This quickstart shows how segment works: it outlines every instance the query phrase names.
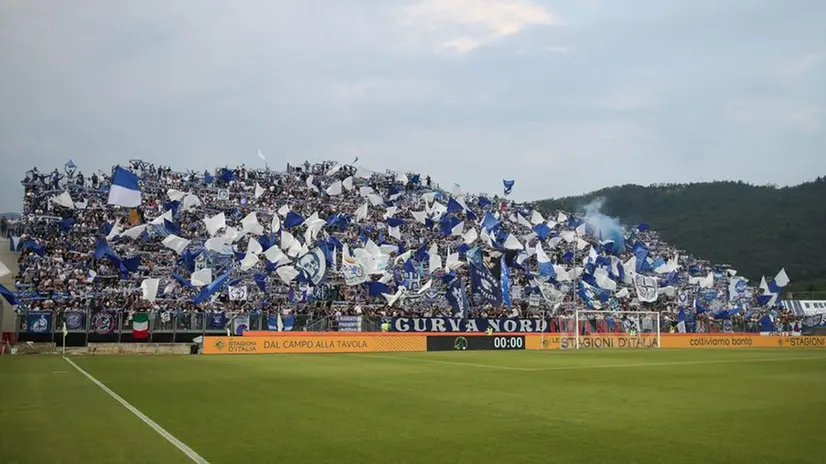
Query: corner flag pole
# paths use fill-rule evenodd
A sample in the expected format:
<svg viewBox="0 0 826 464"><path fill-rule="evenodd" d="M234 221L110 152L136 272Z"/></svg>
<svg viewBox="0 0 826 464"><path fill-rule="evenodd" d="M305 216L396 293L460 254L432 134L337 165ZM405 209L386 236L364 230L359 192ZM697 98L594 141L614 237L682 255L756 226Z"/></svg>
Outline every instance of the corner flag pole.
<svg viewBox="0 0 826 464"><path fill-rule="evenodd" d="M65 356L66 341L66 337L68 333L67 327L65 321L62 324L62 332L63 336L62 345L62 355Z"/></svg>

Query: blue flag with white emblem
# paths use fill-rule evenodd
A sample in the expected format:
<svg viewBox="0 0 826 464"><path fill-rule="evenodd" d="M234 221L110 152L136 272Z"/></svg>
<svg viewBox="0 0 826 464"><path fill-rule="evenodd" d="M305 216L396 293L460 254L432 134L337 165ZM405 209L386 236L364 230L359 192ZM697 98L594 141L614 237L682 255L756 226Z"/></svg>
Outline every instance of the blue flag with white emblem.
<svg viewBox="0 0 826 464"><path fill-rule="evenodd" d="M508 195L510 194L515 183L515 181L513 180L504 180L503 178L504 195Z"/></svg>
<svg viewBox="0 0 826 464"><path fill-rule="evenodd" d="M453 316L455 317L466 318L469 306L468 300L464 283L461 278L457 277L452 280L448 288L448 291L446 297L453 310Z"/></svg>
<svg viewBox="0 0 826 464"><path fill-rule="evenodd" d="M510 291L510 282L509 284L510 276L510 272L505 259L505 254L503 253L500 258L501 266L501 284L503 300L507 307L512 307L512 304L509 291Z"/></svg>
<svg viewBox="0 0 826 464"><path fill-rule="evenodd" d="M469 265L472 289L474 294L479 296L484 303L489 303L495 305L501 305L502 301L502 294L499 282L486 267L477 265Z"/></svg>

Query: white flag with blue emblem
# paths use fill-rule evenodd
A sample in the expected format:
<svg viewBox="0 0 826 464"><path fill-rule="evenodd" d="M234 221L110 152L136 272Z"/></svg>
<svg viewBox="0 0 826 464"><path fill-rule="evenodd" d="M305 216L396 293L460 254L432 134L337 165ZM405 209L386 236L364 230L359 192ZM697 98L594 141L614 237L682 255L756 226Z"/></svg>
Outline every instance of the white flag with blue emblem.
<svg viewBox="0 0 826 464"><path fill-rule="evenodd" d="M323 250L319 247L315 247L314 249L300 257L295 264L296 268L304 272L308 280L314 285L318 285L324 278L326 274L326 258Z"/></svg>

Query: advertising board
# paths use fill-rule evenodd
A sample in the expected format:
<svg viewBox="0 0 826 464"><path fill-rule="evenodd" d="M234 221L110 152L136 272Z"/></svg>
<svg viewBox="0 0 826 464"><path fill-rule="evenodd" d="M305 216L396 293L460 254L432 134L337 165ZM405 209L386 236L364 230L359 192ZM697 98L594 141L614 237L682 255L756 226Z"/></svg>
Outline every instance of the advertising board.
<svg viewBox="0 0 826 464"><path fill-rule="evenodd" d="M303 335L289 335L285 336L259 337L204 337L203 354L266 354L289 353L354 353L377 352L422 352L427 350L426 336L414 336L392 337L377 335L343 335L325 336Z"/></svg>

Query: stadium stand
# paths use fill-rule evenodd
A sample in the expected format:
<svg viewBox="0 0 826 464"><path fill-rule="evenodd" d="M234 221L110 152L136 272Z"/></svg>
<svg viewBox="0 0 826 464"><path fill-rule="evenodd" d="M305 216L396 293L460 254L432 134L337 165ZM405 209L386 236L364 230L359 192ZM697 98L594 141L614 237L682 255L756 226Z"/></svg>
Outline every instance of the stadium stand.
<svg viewBox="0 0 826 464"><path fill-rule="evenodd" d="M203 332L209 330L344 330L353 316L364 322L356 330L379 330L381 321L394 317L552 318L579 309L659 312L664 332L752 332L801 331L802 316L779 304L778 293L789 281L785 271L755 287L727 266L716 266L665 243L645 224L625 228L596 212L539 211L507 199L516 183L504 179L502 195L465 194L458 185L447 191L419 173L373 172L357 164L321 163L289 166L282 172L244 167L220 168L212 172L174 172L169 168L135 160L106 172L81 173L71 160L62 172L29 170L22 183L25 190L22 218L3 224L11 250L20 252L17 270L0 270L15 277L13 289L2 288L5 299L17 308L20 337L59 332L64 321L70 331L140 339L146 336L147 317L152 332ZM582 330L623 330L608 314ZM566 330L559 321L551 318L550 331Z"/></svg>

